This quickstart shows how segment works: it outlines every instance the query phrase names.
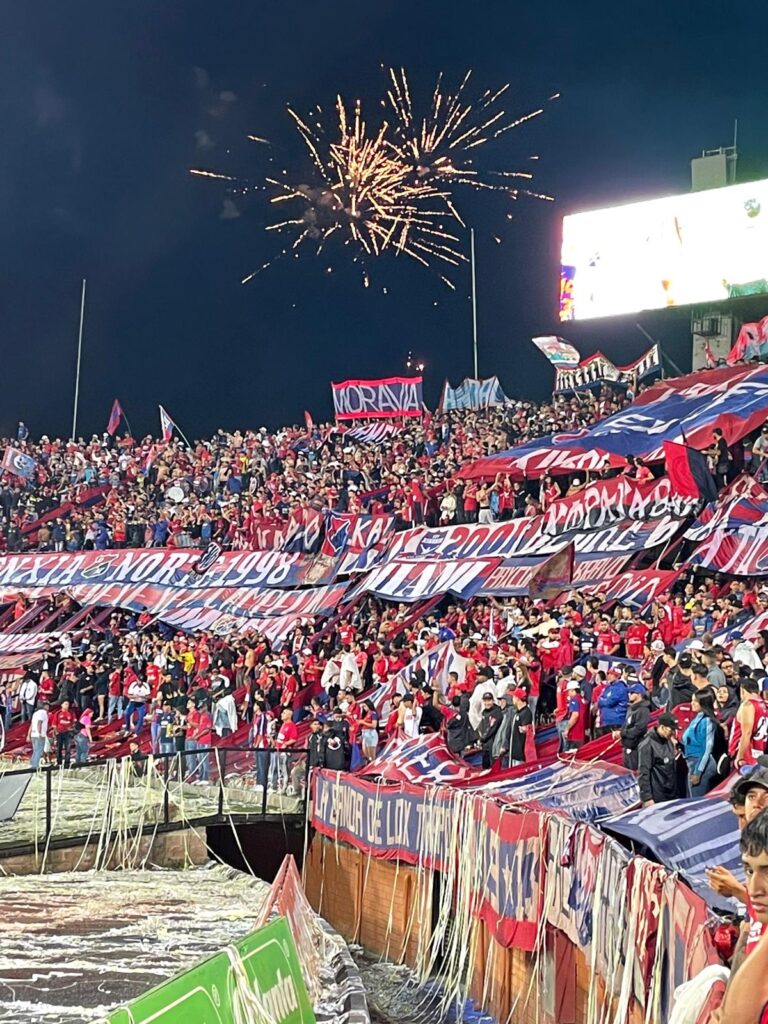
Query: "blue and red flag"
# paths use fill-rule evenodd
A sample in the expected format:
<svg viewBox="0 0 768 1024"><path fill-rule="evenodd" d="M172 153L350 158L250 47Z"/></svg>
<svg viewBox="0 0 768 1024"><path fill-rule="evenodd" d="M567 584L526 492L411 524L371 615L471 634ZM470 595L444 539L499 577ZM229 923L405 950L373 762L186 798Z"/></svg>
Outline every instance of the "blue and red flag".
<svg viewBox="0 0 768 1024"><path fill-rule="evenodd" d="M107 427L107 432L110 436L114 436L123 418L123 411L119 402L116 398L112 406Z"/></svg>
<svg viewBox="0 0 768 1024"><path fill-rule="evenodd" d="M706 458L702 453L687 445L664 440L663 447L668 475L674 490L682 496L702 499L709 503L717 500L718 492Z"/></svg>
<svg viewBox="0 0 768 1024"><path fill-rule="evenodd" d="M174 429L178 429L175 422L161 405L159 407L161 430L161 435L164 441L169 441L171 439Z"/></svg>

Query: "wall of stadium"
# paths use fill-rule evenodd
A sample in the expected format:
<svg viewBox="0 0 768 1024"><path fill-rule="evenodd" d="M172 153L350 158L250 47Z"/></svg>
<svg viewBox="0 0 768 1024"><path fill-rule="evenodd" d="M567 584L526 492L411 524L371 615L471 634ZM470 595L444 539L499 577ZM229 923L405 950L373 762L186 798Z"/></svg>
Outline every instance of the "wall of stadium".
<svg viewBox="0 0 768 1024"><path fill-rule="evenodd" d="M463 978L466 994L498 1021L513 1024L592 1024L599 1019L620 1019L628 1024L667 1024L674 988L716 959L703 923L692 916L692 901L699 900L675 877L642 858L632 858L636 873L630 892L611 884L615 898L607 913L599 913L596 902L591 940L582 944L572 928L574 893L572 874L565 863L558 879L557 859L549 857L548 906L542 905L539 938L535 951L502 944L494 937L492 924L476 918L461 937L472 958ZM304 884L310 903L345 939L393 962L406 964L424 977L426 964L432 962L432 973L440 981L440 962L429 945L439 916L447 911L440 901L441 874L394 859L382 859L339 840L315 834L305 860ZM433 905L424 904L423 892L435 892ZM560 928L550 922L562 917ZM648 924L656 913L656 926Z"/></svg>

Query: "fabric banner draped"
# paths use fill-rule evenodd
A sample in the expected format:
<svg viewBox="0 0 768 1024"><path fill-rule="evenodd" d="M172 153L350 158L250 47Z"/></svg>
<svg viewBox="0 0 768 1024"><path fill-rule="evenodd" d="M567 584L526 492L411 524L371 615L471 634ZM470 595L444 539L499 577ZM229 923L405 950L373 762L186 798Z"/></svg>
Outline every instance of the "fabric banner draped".
<svg viewBox="0 0 768 1024"><path fill-rule="evenodd" d="M337 420L362 418L421 417L423 410L422 377L394 377L377 380L350 380L340 383L331 383L335 416Z"/></svg>
<svg viewBox="0 0 768 1024"><path fill-rule="evenodd" d="M661 368L661 363L658 345L654 345L635 362L625 366L617 366L609 359L599 352L581 361L578 366L569 368L557 367L555 391L569 391L592 387L603 382L613 382L634 388L639 380Z"/></svg>
<svg viewBox="0 0 768 1024"><path fill-rule="evenodd" d="M245 587L287 587L325 584L333 581L337 564L320 556L311 557L277 551L240 551L224 552L203 578L192 570L200 555L197 550L151 549L127 549L53 554L12 554L0 559L0 589L49 588L60 591L76 585L96 584L151 584L170 587L198 588L214 586Z"/></svg>
<svg viewBox="0 0 768 1024"><path fill-rule="evenodd" d="M739 853L739 837L736 819L726 799L718 796L710 796L704 799L690 800L676 800L643 809L631 811L607 820L604 827L649 849L655 857L670 869L679 871L697 892L710 906L732 911L735 905L728 899L717 895L707 882L705 870L715 865L722 865L739 877L743 876Z"/></svg>
<svg viewBox="0 0 768 1024"><path fill-rule="evenodd" d="M457 410L472 410L476 411L496 407L504 406L508 400L497 377L484 379L465 378L456 388L452 388L447 380L444 386L439 408L442 413Z"/></svg>
<svg viewBox="0 0 768 1024"><path fill-rule="evenodd" d="M541 560L563 549L569 543L569 537L548 537L542 530L542 516L489 525L475 524L433 528L418 527L395 534L387 558L442 559L491 558ZM576 560L589 556L600 558L626 554L668 543L681 526L681 520L667 516L646 521L622 520L607 528L582 534L575 538Z"/></svg>
<svg viewBox="0 0 768 1024"><path fill-rule="evenodd" d="M679 575L679 570L662 571L649 569L649 570L628 571L616 577L607 576L602 582L584 589L600 594L606 602L617 601L635 608L643 609L662 593L670 588Z"/></svg>
<svg viewBox="0 0 768 1024"><path fill-rule="evenodd" d="M342 840L375 857L394 859L431 868L444 868L457 857L456 830L460 827L464 851L471 863L463 869L483 883L477 885L478 914L501 945L533 950L536 942L542 892L543 842L539 817L536 813L520 813L487 800L440 786L429 793L423 788L405 783L382 785L324 770L313 772L313 828L330 838Z"/></svg>
<svg viewBox="0 0 768 1024"><path fill-rule="evenodd" d="M392 559L372 569L349 593L348 601L354 601L365 594L371 594L386 599L410 603L445 594L451 594L458 598L469 599L482 587L484 581L500 562L494 558L460 558L455 560L424 561Z"/></svg>
<svg viewBox="0 0 768 1024"><path fill-rule="evenodd" d="M668 478L664 477L646 482L640 482L624 476L592 482L577 493L553 502L543 515L542 530L546 535L559 536L575 531L585 531L604 528L624 519L641 521L670 515L685 519L701 505L697 500L681 497L675 493Z"/></svg>
<svg viewBox="0 0 768 1024"><path fill-rule="evenodd" d="M698 518L685 533L686 540L703 540L709 537L718 529L734 531L746 526L764 526L768 520L768 490L748 475L741 475L722 491L716 503L710 504L702 511Z"/></svg>
<svg viewBox="0 0 768 1024"><path fill-rule="evenodd" d="M764 526L745 526L734 532L722 529L715 530L694 552L686 564L735 575L764 576L768 575L768 538Z"/></svg>
<svg viewBox="0 0 768 1024"><path fill-rule="evenodd" d="M731 445L762 424L768 415L768 365L752 365L703 371L659 382L640 395L631 405L588 429L572 433L555 434L480 459L460 472L461 477L475 479L494 479L497 473L508 473L516 478L537 478L544 474L596 470L606 465L621 467L629 454L651 461L663 459L663 441L685 442L695 448L704 449L710 444L712 428L721 427L727 444Z"/></svg>

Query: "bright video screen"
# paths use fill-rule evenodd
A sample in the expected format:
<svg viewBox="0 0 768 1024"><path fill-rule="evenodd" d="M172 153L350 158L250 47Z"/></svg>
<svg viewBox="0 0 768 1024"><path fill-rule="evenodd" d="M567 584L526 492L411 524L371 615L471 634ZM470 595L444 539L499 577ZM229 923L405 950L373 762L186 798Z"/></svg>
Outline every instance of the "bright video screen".
<svg viewBox="0 0 768 1024"><path fill-rule="evenodd" d="M768 180L641 202L564 217L560 288L560 320L565 321L587 319L768 293Z"/></svg>

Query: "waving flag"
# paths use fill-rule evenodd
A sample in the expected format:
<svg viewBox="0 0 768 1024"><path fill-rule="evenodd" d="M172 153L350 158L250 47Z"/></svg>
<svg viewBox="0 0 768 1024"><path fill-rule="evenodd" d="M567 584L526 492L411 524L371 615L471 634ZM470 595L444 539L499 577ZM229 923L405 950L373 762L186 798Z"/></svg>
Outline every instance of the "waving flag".
<svg viewBox="0 0 768 1024"><path fill-rule="evenodd" d="M542 563L531 579L529 593L532 600L548 599L569 588L573 577L575 557L575 548L573 542Z"/></svg>
<svg viewBox="0 0 768 1024"><path fill-rule="evenodd" d="M0 468L10 473L25 479L31 479L34 475L36 467L36 463L35 459L16 448L8 446L5 450Z"/></svg>
<svg viewBox="0 0 768 1024"><path fill-rule="evenodd" d="M709 502L717 501L718 494L706 457L700 452L686 445L664 440L663 445L668 474L673 487L679 494L689 497L700 497Z"/></svg>
<svg viewBox="0 0 768 1024"><path fill-rule="evenodd" d="M161 428L161 433L163 440L168 441L171 439L174 429L178 429L175 423L163 407L160 404L159 408Z"/></svg>
<svg viewBox="0 0 768 1024"><path fill-rule="evenodd" d="M116 398L112 406L107 427L107 432L110 436L114 436L122 420L124 414L119 402Z"/></svg>
<svg viewBox="0 0 768 1024"><path fill-rule="evenodd" d="M312 433L314 429L314 422L311 413L305 409L304 415L306 430L310 433Z"/></svg>
<svg viewBox="0 0 768 1024"><path fill-rule="evenodd" d="M576 348L563 339L556 336L541 336L532 338L533 343L555 367L576 367L581 361L581 357Z"/></svg>

